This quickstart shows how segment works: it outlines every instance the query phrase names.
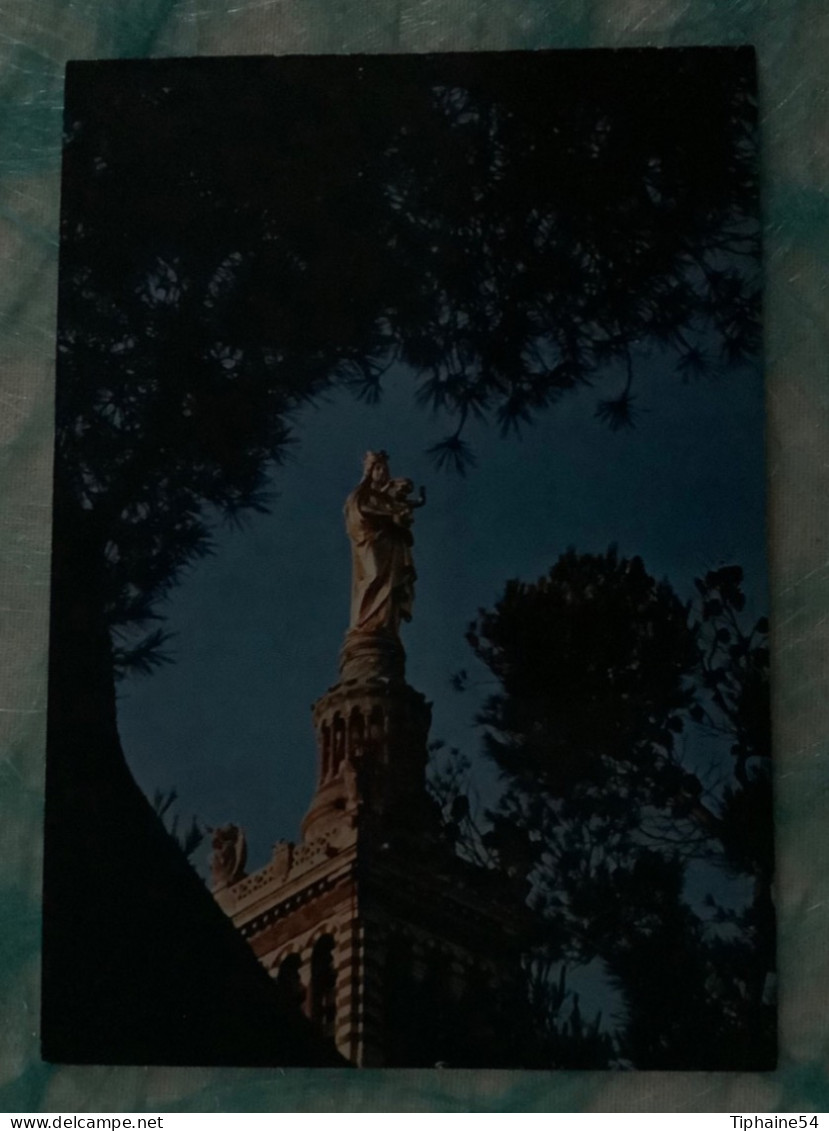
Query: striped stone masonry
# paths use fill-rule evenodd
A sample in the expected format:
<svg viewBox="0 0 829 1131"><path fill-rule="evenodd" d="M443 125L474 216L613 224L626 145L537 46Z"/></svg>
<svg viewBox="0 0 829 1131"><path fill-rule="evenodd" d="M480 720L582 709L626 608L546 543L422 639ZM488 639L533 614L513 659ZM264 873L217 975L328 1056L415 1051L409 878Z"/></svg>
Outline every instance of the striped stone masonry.
<svg viewBox="0 0 829 1131"><path fill-rule="evenodd" d="M384 642L355 641L350 633L341 660L341 679L311 709L318 750L316 790L303 823L301 843L279 842L268 865L215 891L215 897L280 987L289 1006L302 1009L351 1064L371 1066L474 1062L476 1054L463 1044L487 1029L468 1010L512 992L518 965L517 937L505 914L494 876L459 859L442 837L439 818L424 786L431 707L403 678L401 653Z"/></svg>

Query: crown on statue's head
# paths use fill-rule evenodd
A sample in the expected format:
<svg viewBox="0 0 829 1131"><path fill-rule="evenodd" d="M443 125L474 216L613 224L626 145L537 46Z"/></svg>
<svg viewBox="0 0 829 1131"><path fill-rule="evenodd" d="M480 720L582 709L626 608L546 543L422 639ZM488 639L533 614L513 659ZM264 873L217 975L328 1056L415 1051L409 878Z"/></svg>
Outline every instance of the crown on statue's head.
<svg viewBox="0 0 829 1131"><path fill-rule="evenodd" d="M388 453L384 450L372 451L370 450L365 453L363 460L364 473L370 471L373 466L379 463L387 465L389 460Z"/></svg>

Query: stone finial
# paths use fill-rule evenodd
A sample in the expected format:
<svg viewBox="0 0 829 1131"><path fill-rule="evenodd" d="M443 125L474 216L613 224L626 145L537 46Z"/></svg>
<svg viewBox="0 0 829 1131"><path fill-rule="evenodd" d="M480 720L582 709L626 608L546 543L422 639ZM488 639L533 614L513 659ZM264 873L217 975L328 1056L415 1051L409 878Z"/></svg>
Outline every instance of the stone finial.
<svg viewBox="0 0 829 1131"><path fill-rule="evenodd" d="M247 847L244 831L232 822L209 830L212 836L212 853L210 864L212 885L214 892L237 882L244 876L247 857Z"/></svg>

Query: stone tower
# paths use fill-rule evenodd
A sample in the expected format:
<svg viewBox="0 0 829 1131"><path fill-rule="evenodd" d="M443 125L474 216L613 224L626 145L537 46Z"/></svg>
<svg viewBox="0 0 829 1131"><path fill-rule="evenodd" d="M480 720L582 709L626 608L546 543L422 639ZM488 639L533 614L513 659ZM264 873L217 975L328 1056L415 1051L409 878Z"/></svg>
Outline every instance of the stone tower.
<svg viewBox="0 0 829 1131"><path fill-rule="evenodd" d="M214 861L214 896L276 980L288 1004L303 1009L350 1063L368 1066L520 1064L525 1021L516 1007L521 929L502 878L458 858L445 838L425 781L431 706L405 681L405 656L398 632L400 620L410 618L413 587L410 481L389 479L386 453L367 453L363 480L346 502L346 524L352 542L353 572L351 623L341 652L338 681L312 707L317 747L317 782L298 844L279 842L269 865L247 876L235 826L230 853Z"/></svg>

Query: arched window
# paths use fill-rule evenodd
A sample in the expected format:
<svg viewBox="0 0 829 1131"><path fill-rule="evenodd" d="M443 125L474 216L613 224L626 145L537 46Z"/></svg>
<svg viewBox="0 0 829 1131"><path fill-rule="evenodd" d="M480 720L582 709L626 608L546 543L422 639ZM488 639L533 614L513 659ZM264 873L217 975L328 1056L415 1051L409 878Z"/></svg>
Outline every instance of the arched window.
<svg viewBox="0 0 829 1131"><path fill-rule="evenodd" d="M336 972L334 958L334 938L330 935L324 935L318 940L313 949L311 959L311 1018L319 1027L326 1037L333 1038L335 1034L336 1018Z"/></svg>
<svg viewBox="0 0 829 1131"><path fill-rule="evenodd" d="M364 741L364 720L363 715L358 707L354 707L351 713L349 724L349 752L352 757L359 757L362 753Z"/></svg>
<svg viewBox="0 0 829 1131"><path fill-rule="evenodd" d="M369 721L369 743L371 751L375 758L382 755L384 749L385 725L384 715L382 706L377 704L372 709Z"/></svg>
<svg viewBox="0 0 829 1131"><path fill-rule="evenodd" d="M280 965L276 980L278 988L286 1004L292 1007L301 1007L305 997L305 989L302 985L300 972L301 966L300 955L292 954L286 957Z"/></svg>
<svg viewBox="0 0 829 1131"><path fill-rule="evenodd" d="M333 751L333 762L332 771L335 775L339 770L345 755L345 721L339 713L334 716L334 723L333 740L334 744Z"/></svg>
<svg viewBox="0 0 829 1131"><path fill-rule="evenodd" d="M322 759L321 780L326 781L329 777L331 773L332 738L330 728L327 723L323 723L322 728Z"/></svg>

